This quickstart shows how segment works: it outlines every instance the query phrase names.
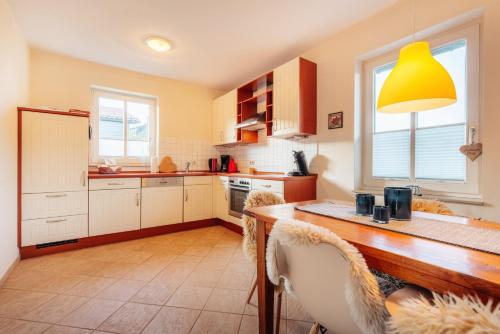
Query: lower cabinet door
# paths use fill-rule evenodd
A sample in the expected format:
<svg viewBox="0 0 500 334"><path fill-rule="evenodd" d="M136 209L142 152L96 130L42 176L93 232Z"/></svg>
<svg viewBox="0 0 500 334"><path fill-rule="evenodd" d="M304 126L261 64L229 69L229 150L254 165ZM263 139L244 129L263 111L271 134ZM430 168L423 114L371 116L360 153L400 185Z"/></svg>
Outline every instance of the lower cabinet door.
<svg viewBox="0 0 500 334"><path fill-rule="evenodd" d="M39 219L27 220L22 221L22 246L29 246L47 243L76 239L88 236L88 217L85 213L84 215L65 216L59 217Z"/></svg>
<svg viewBox="0 0 500 334"><path fill-rule="evenodd" d="M190 185L188 186L184 186L184 222L194 221L199 220L208 219L212 218L212 185Z"/></svg>
<svg viewBox="0 0 500 334"><path fill-rule="evenodd" d="M183 219L183 186L178 187L158 187L142 188L141 219L141 228L153 227L172 224L181 223Z"/></svg>
<svg viewBox="0 0 500 334"><path fill-rule="evenodd" d="M118 190L101 190L89 192L89 235L94 236L140 229L140 206L141 198L140 189L120 189Z"/></svg>

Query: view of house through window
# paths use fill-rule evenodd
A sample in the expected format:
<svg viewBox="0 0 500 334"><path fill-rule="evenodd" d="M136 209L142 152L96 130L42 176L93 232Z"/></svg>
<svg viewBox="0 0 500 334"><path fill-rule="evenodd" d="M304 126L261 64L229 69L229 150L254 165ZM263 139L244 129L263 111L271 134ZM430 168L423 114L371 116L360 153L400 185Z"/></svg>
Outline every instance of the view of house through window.
<svg viewBox="0 0 500 334"><path fill-rule="evenodd" d="M129 94L123 94L111 92L107 92L103 90L94 90L95 108L93 118L94 132L97 136L94 139L94 160L103 160L107 158L112 158L123 164L138 162L148 162L152 151L154 152L154 130L156 114L156 99L143 97Z"/></svg>

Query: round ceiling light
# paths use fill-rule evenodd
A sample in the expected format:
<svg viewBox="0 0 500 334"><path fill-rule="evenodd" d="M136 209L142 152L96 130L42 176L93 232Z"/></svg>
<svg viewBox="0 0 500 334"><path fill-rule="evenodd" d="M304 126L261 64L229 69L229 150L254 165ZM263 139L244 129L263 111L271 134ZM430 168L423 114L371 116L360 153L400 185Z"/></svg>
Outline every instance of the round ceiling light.
<svg viewBox="0 0 500 334"><path fill-rule="evenodd" d="M164 52L168 51L172 48L171 43L167 40L161 37L155 36L151 36L147 38L146 37L145 43L153 50L157 52Z"/></svg>

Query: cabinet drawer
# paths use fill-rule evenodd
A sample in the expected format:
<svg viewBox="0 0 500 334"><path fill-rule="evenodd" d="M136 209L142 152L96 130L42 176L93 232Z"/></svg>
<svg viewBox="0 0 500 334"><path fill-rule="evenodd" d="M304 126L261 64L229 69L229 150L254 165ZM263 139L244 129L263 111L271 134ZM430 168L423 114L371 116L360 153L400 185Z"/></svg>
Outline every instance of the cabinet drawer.
<svg viewBox="0 0 500 334"><path fill-rule="evenodd" d="M87 214L88 210L88 191L83 191L81 192L69 192L53 193L31 194L26 194L22 195L22 220L35 219L51 217L55 217L72 215Z"/></svg>
<svg viewBox="0 0 500 334"><path fill-rule="evenodd" d="M212 176L188 176L184 177L184 185L211 185L212 183Z"/></svg>
<svg viewBox="0 0 500 334"><path fill-rule="evenodd" d="M26 220L22 221L22 246L29 246L46 243L76 239L88 236L88 220L87 215L78 215L74 216L68 216L53 218Z"/></svg>
<svg viewBox="0 0 500 334"><path fill-rule="evenodd" d="M103 190L118 189L122 189L141 188L141 178L110 178L108 179L93 179L89 180L89 190Z"/></svg>
<svg viewBox="0 0 500 334"><path fill-rule="evenodd" d="M262 190L276 193L280 193L283 194L284 192L284 182L282 181L269 180L253 179L252 182L252 189L255 190Z"/></svg>

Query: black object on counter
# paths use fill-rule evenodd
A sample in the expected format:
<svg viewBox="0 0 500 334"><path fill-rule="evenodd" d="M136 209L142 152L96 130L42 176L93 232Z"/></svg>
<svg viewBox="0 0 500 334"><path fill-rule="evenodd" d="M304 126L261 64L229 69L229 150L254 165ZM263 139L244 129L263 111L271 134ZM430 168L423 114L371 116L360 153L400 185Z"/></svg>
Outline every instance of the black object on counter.
<svg viewBox="0 0 500 334"><path fill-rule="evenodd" d="M386 224L389 222L390 218L390 208L387 206L374 206L373 209L373 218L374 222L382 224Z"/></svg>
<svg viewBox="0 0 500 334"><path fill-rule="evenodd" d="M356 214L361 215L372 215L373 213L373 207L375 204L375 196L371 194L356 194Z"/></svg>
<svg viewBox="0 0 500 334"><path fill-rule="evenodd" d="M410 220L412 211L412 189L405 187L385 187L384 190L384 198L385 206L388 206L390 209L390 218L398 220Z"/></svg>
<svg viewBox="0 0 500 334"><path fill-rule="evenodd" d="M304 152L302 151L293 151L294 160L298 170L299 171L301 176L308 176L309 174L308 170L307 163Z"/></svg>
<svg viewBox="0 0 500 334"><path fill-rule="evenodd" d="M230 160L230 156L228 155L221 155L221 172L228 172L229 162Z"/></svg>

